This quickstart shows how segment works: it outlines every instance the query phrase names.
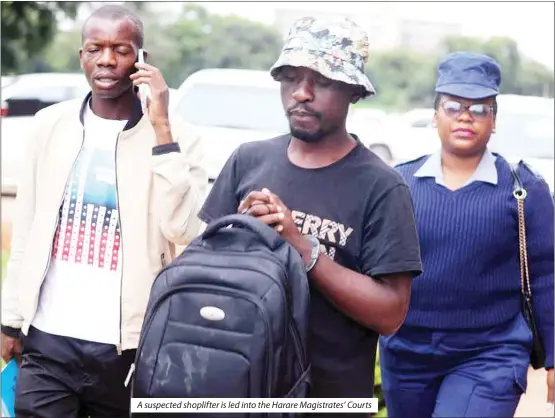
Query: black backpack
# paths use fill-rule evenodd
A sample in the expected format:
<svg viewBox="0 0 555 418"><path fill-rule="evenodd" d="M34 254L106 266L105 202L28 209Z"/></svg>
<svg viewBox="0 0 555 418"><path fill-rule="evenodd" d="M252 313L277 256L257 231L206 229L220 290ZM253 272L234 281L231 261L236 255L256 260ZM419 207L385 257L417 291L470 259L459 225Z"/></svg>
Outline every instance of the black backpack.
<svg viewBox="0 0 555 418"><path fill-rule="evenodd" d="M298 252L270 227L249 215L229 215L210 223L203 234L191 242L184 252L159 273L153 285L137 350L132 387L132 398L251 398L306 397L308 392L310 369L307 357L307 337L309 318L310 293L303 262Z"/></svg>

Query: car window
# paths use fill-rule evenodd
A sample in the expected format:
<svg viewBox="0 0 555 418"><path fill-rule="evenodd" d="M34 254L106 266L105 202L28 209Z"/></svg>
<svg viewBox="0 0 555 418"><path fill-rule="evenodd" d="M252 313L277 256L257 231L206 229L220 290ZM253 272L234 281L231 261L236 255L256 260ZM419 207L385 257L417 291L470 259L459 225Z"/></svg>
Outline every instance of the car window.
<svg viewBox="0 0 555 418"><path fill-rule="evenodd" d="M9 89L9 85L3 95L6 100L25 100L34 99L49 103L56 103L70 98L72 93L72 87L67 85L59 85L40 87L32 85L24 86L17 86L13 85L14 89Z"/></svg>
<svg viewBox="0 0 555 418"><path fill-rule="evenodd" d="M433 121L429 118L425 118L423 119L418 119L414 121L411 123L411 127L416 128L427 128L431 126L432 122Z"/></svg>
<svg viewBox="0 0 555 418"><path fill-rule="evenodd" d="M85 91L84 88L65 84L45 86L39 88L36 85L19 82L8 86L1 92L4 99L4 103L7 108L7 116L31 116L40 110L51 105L67 100L73 99Z"/></svg>
<svg viewBox="0 0 555 418"><path fill-rule="evenodd" d="M83 86L73 87L71 88L70 93L70 99L77 98L83 96L83 97L88 93L90 92L90 88L88 84L84 84Z"/></svg>
<svg viewBox="0 0 555 418"><path fill-rule="evenodd" d="M279 132L288 132L289 128L284 112L281 101L279 89L253 87L249 86L236 86L201 84L196 84L184 93L176 107L176 113L181 117L194 125L203 126Z"/></svg>

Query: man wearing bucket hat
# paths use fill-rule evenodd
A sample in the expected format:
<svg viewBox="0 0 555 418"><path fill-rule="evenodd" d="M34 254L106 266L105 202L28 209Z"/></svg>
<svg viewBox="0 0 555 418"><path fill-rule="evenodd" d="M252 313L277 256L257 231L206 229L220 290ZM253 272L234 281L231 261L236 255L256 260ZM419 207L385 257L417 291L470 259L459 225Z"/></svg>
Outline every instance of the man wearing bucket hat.
<svg viewBox="0 0 555 418"><path fill-rule="evenodd" d="M361 144L356 135L347 133L345 126L349 105L364 97L375 94L375 90L363 71L368 55L368 42L365 33L350 20L321 21L313 18L303 18L293 26L271 74L281 85L282 100L292 133L268 140L243 144L232 154L215 183L199 215L205 223L232 213L247 213L270 225L299 252L306 263L311 291L311 325L312 397L372 397L373 391L375 357L378 334L391 334L402 324L408 305L412 278L421 272L420 254L409 190L399 174ZM313 249L318 249L319 256L310 257Z"/></svg>
<svg viewBox="0 0 555 418"><path fill-rule="evenodd" d="M488 56L469 52L454 52L444 57L438 68L435 122L442 145L438 152L401 165L397 167L410 187L414 202L425 271L413 285L409 312L405 322L398 332L380 339L380 357L384 391L389 417L512 417L526 388L533 341L531 329L522 312L521 297L521 280L527 281L521 271L520 254L524 254L529 265L533 318L539 332L536 347L542 344L546 355L535 367L547 368L548 402L553 403L553 316L554 208L548 185L521 162L516 171L526 192L523 215L527 243L519 249L519 204L514 193L515 177L508 162L502 156L488 151L487 144L495 127L501 70L497 62Z"/></svg>

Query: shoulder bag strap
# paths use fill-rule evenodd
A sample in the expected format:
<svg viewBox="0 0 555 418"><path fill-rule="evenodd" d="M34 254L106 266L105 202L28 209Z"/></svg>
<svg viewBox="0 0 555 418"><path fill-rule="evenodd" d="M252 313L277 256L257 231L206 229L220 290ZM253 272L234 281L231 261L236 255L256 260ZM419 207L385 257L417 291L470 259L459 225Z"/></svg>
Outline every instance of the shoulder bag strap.
<svg viewBox="0 0 555 418"><path fill-rule="evenodd" d="M511 164L511 169L514 181L513 194L517 202L518 220L519 249L521 284L521 290L524 297L528 300L532 298L531 291L527 251L526 235L524 209L524 200L526 199L527 193L522 184L518 171L518 163L516 164Z"/></svg>

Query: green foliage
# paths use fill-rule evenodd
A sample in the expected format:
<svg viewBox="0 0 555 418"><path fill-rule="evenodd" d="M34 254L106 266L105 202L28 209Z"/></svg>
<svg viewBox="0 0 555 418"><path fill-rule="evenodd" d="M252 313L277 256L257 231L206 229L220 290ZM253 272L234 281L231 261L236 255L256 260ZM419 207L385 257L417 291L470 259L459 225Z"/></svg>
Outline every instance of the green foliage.
<svg viewBox="0 0 555 418"><path fill-rule="evenodd" d="M373 55L370 59L367 68L367 74L377 90L377 96L369 100L378 102L380 107L402 109L418 106L428 106L433 100L433 88L435 81L435 72L436 60L426 55L403 49L396 49Z"/></svg>
<svg viewBox="0 0 555 418"><path fill-rule="evenodd" d="M1 254L1 274L2 284L4 280L5 279L7 262L9 258L9 250L3 250ZM4 367L5 363L2 359L1 361L0 365L0 369Z"/></svg>
<svg viewBox="0 0 555 418"><path fill-rule="evenodd" d="M222 16L208 13L202 6L186 4L180 18L171 24L157 27L156 22L148 29L147 46L153 61L163 72L169 86L177 87L192 73L204 68L222 68L267 69L271 66L279 54L281 46L281 39L278 33L273 28L235 16ZM163 33L158 37L150 36L154 33Z"/></svg>
<svg viewBox="0 0 555 418"><path fill-rule="evenodd" d="M237 16L223 16L211 13L199 4L185 3L180 11L170 16L165 12L157 12L147 3L127 2L126 6L134 9L143 21L145 29L145 48L148 52L147 60L161 70L169 86L176 89L191 73L204 68L239 68L268 70L278 57L282 43L282 36L272 27ZM539 63L522 57L515 41L505 37L495 37L485 40L469 37L451 36L444 39L441 50L435 55L425 54L406 49L395 49L371 54L366 71L377 91L377 95L361 102L356 106L381 108L390 111L402 111L417 107L429 107L433 104L437 64L441 56L450 51L463 50L485 53L500 61L503 73L501 92L506 93L554 97L554 73ZM78 53L81 29L78 24L73 31L55 33L55 14L74 15L78 3L62 2L7 2L2 2L2 73L37 71L78 72L80 68ZM101 2L82 3L91 10Z"/></svg>
<svg viewBox="0 0 555 418"><path fill-rule="evenodd" d="M521 57L517 44L514 40L504 37L493 37L485 41L477 38L456 36L451 36L444 39L442 48L437 55L433 56L416 53L410 50L398 49L378 53L371 56L367 68L367 73L377 90L377 96L366 100L376 106L386 109L405 110L416 107L430 107L434 99L434 88L438 63L440 58L447 53L461 50L481 53L491 56L500 63L502 70L502 82L500 88L501 93L544 96L554 97L554 73L541 64Z"/></svg>
<svg viewBox="0 0 555 418"><path fill-rule="evenodd" d="M177 88L191 73L204 68L227 68L268 69L278 56L281 46L281 36L271 27L236 16L222 16L210 13L201 6L194 4L186 4L180 13L169 20L149 9L147 3L136 11L143 21L145 33L145 49L148 53L147 60L161 70L169 87ZM73 31L59 32L43 55L46 66L55 71L80 71L78 52L80 44L80 28ZM75 52L63 54L54 53L59 50Z"/></svg>
<svg viewBox="0 0 555 418"><path fill-rule="evenodd" d="M377 417L387 417L387 411L383 394L381 370L379 362L379 350L377 350L376 355L375 375L374 390L374 397L378 398L379 408L379 412L373 416Z"/></svg>
<svg viewBox="0 0 555 418"><path fill-rule="evenodd" d="M444 53L460 50L466 50L485 54L492 57L500 64L502 71L502 82L500 88L501 93L506 94L540 95L545 95L553 97L554 91L554 81L553 72L537 62L525 58L521 56L516 42L512 39L505 37L496 36L484 41L480 39L471 37L455 37L451 36L444 39Z"/></svg>
<svg viewBox="0 0 555 418"><path fill-rule="evenodd" d="M77 31L59 32L55 36L53 40L44 51L43 58L45 64L49 71L58 72L80 72L79 48L81 44L81 30L75 30ZM64 53L60 53L59 51L64 51Z"/></svg>
<svg viewBox="0 0 555 418"><path fill-rule="evenodd" d="M75 17L80 2L64 2L54 1L48 2L10 1L2 1L0 6L1 10L1 31L2 35L1 50L2 61L1 66L1 71L3 75L17 72L26 67L38 70L44 69L39 60L34 59L49 44L57 30L57 23L56 16L60 14Z"/></svg>

